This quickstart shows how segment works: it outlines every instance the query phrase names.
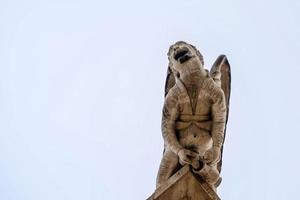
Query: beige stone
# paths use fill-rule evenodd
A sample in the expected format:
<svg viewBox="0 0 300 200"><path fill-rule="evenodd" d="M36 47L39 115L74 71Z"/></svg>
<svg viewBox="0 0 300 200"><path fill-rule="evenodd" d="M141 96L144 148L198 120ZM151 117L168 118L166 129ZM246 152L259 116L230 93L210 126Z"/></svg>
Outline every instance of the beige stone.
<svg viewBox="0 0 300 200"><path fill-rule="evenodd" d="M184 195L189 193L190 197L185 198L200 199L199 195L204 195L202 199L206 199L205 194L201 189L203 185L208 185L214 192L221 181L220 175L222 160L222 153L228 117L231 75L229 64L225 55L219 56L210 71L205 69L202 55L195 47L185 42L179 41L170 47L168 54L169 64L165 90L165 101L162 115L162 134L164 139L165 147L163 156L157 176L157 189L156 194L168 185L170 185L170 180L175 178L173 175L181 171L187 172L181 178L171 184L174 184L167 190L168 198L161 194L161 199L168 199L173 194L180 197L175 199L185 199ZM201 177L201 182L195 177Z"/></svg>
<svg viewBox="0 0 300 200"><path fill-rule="evenodd" d="M196 174L195 175L187 164L178 171L171 177L168 180L165 184L157 188L156 191L146 200L221 200L218 196L210 186Z"/></svg>

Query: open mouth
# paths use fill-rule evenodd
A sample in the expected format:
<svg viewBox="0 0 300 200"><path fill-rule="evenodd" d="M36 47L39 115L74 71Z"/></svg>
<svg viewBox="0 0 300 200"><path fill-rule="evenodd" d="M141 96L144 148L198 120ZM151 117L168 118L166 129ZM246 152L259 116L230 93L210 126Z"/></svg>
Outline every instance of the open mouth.
<svg viewBox="0 0 300 200"><path fill-rule="evenodd" d="M176 60L180 62L181 64L185 62L191 58L192 58L192 57L189 51L187 50L179 50L179 51L175 53L174 58Z"/></svg>

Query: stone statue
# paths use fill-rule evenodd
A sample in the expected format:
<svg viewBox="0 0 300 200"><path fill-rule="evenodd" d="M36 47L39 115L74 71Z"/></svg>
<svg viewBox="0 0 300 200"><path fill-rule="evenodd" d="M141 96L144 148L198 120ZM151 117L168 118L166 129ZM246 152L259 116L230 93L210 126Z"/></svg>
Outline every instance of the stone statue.
<svg viewBox="0 0 300 200"><path fill-rule="evenodd" d="M204 62L201 53L193 46L180 40L170 47L168 54L169 64L165 89L165 100L163 109L162 124L162 130L165 146L162 160L159 169L157 177L157 188L162 185L176 172L185 165L190 165L193 173L197 174L215 191L221 180L220 175L222 160L222 154L226 125L228 117L230 90L230 66L227 60L226 56L222 55L216 60L210 72L204 68Z"/></svg>

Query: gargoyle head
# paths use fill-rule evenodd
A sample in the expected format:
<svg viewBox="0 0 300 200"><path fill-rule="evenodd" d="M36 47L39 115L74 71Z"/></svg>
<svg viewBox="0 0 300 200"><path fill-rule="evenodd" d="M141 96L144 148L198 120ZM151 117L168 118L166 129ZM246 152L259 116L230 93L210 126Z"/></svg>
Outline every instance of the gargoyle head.
<svg viewBox="0 0 300 200"><path fill-rule="evenodd" d="M178 41L170 47L168 54L169 64L170 68L174 71L180 74L187 72L187 69L189 72L193 71L198 70L203 67L204 63L203 61L203 57L199 51L192 45L182 41Z"/></svg>

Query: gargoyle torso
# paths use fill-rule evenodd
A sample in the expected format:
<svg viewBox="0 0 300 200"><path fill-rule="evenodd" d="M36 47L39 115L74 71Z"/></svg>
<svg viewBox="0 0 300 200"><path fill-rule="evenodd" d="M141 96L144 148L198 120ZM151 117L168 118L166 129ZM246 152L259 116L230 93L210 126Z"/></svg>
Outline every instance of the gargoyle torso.
<svg viewBox="0 0 300 200"><path fill-rule="evenodd" d="M168 105L178 110L172 114L176 115L175 124L176 135L180 144L184 147L192 150L197 152L202 156L208 149L212 147L212 129L213 117L219 121L225 122L226 110L224 101L218 101L221 96L224 95L220 87L218 87L212 78L208 76L200 80L197 85L196 90L188 92L187 88L182 81L178 78L176 78L176 83L169 93L169 98L175 100L169 102L173 105ZM212 108L213 105L219 107L217 112L213 113Z"/></svg>

